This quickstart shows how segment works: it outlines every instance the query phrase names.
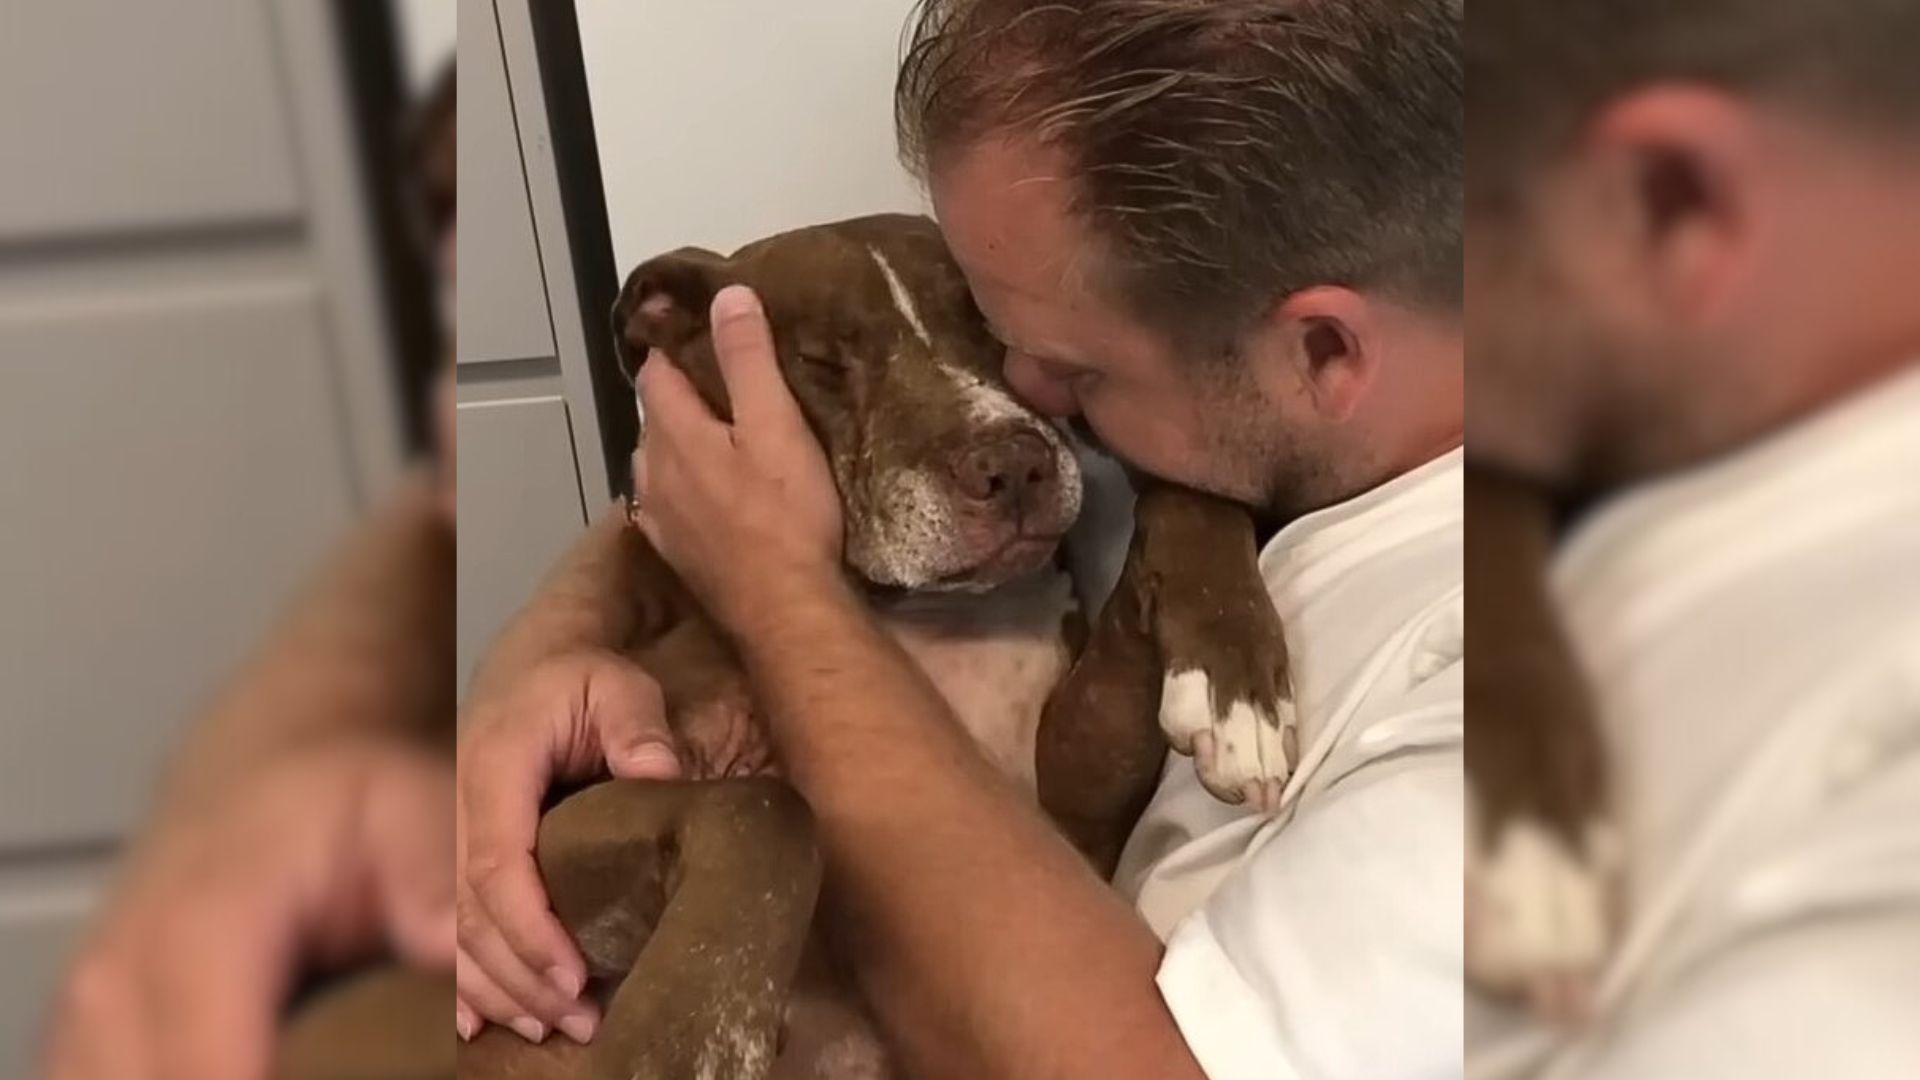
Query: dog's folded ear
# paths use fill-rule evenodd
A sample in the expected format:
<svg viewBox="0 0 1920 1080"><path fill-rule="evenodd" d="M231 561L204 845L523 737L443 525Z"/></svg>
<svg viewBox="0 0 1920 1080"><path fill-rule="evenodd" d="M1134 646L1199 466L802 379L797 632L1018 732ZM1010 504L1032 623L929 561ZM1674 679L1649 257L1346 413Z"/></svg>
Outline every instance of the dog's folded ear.
<svg viewBox="0 0 1920 1080"><path fill-rule="evenodd" d="M656 348L679 360L688 344L708 332L708 310L718 290L738 280L728 259L709 250L687 247L646 260L629 274L612 312L612 330L622 372L632 382L649 350Z"/></svg>

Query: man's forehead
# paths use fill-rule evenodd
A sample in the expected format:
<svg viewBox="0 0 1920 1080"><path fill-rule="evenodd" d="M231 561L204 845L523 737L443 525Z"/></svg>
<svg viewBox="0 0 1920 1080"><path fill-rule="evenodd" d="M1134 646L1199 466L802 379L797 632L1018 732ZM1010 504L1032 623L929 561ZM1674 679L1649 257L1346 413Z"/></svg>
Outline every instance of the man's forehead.
<svg viewBox="0 0 1920 1080"><path fill-rule="evenodd" d="M1026 143L997 140L982 143L943 162L929 183L935 213L950 248L976 287L1043 301L1084 286L1083 270L1088 244L1083 227L1070 213L1068 185L1058 153L1037 149Z"/></svg>

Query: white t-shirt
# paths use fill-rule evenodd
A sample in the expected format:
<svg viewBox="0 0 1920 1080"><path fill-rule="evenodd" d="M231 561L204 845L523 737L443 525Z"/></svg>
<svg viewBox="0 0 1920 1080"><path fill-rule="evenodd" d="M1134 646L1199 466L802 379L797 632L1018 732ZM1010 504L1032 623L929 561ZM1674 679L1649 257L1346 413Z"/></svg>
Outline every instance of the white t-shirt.
<svg viewBox="0 0 1920 1080"><path fill-rule="evenodd" d="M1623 495L1584 522L1557 557L1554 584L1572 636L1595 685L1614 766L1627 873L1627 926L1601 978L1598 1023L1572 1037L1480 1000L1470 1003L1470 1076L1637 1080L1798 1077L1840 1080L1920 1076L1920 369L1850 399L1730 457Z"/></svg>
<svg viewBox="0 0 1920 1080"><path fill-rule="evenodd" d="M1462 453L1457 449L1369 492L1291 522L1262 551L1259 567L1287 631L1303 753L1277 815L1265 818L1215 800L1201 787L1189 759L1171 754L1161 784L1124 851L1115 882L1167 944L1157 983L1190 1047L1211 1080L1385 1080L1458 1076L1462 1052L1463 682Z"/></svg>

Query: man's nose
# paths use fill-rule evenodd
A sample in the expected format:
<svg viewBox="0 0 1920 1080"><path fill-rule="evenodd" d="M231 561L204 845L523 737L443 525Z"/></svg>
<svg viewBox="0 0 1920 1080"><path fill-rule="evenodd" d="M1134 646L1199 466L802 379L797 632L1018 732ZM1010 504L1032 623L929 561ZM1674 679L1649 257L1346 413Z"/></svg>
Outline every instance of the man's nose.
<svg viewBox="0 0 1920 1080"><path fill-rule="evenodd" d="M1079 414L1080 408L1069 381L1048 375L1041 365L1025 354L1009 350L1003 368L1006 379L1014 394L1030 407L1046 416L1060 418L1068 418Z"/></svg>

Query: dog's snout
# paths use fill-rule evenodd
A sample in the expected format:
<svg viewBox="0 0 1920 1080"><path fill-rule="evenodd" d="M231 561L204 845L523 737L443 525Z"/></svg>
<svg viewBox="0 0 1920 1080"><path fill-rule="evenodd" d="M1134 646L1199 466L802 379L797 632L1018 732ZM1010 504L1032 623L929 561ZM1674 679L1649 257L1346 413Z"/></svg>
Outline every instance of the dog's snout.
<svg viewBox="0 0 1920 1080"><path fill-rule="evenodd" d="M1003 435L974 446L960 456L956 469L960 490L970 498L982 502L1019 506L1058 480L1054 449L1043 437L1030 432L1020 431Z"/></svg>

